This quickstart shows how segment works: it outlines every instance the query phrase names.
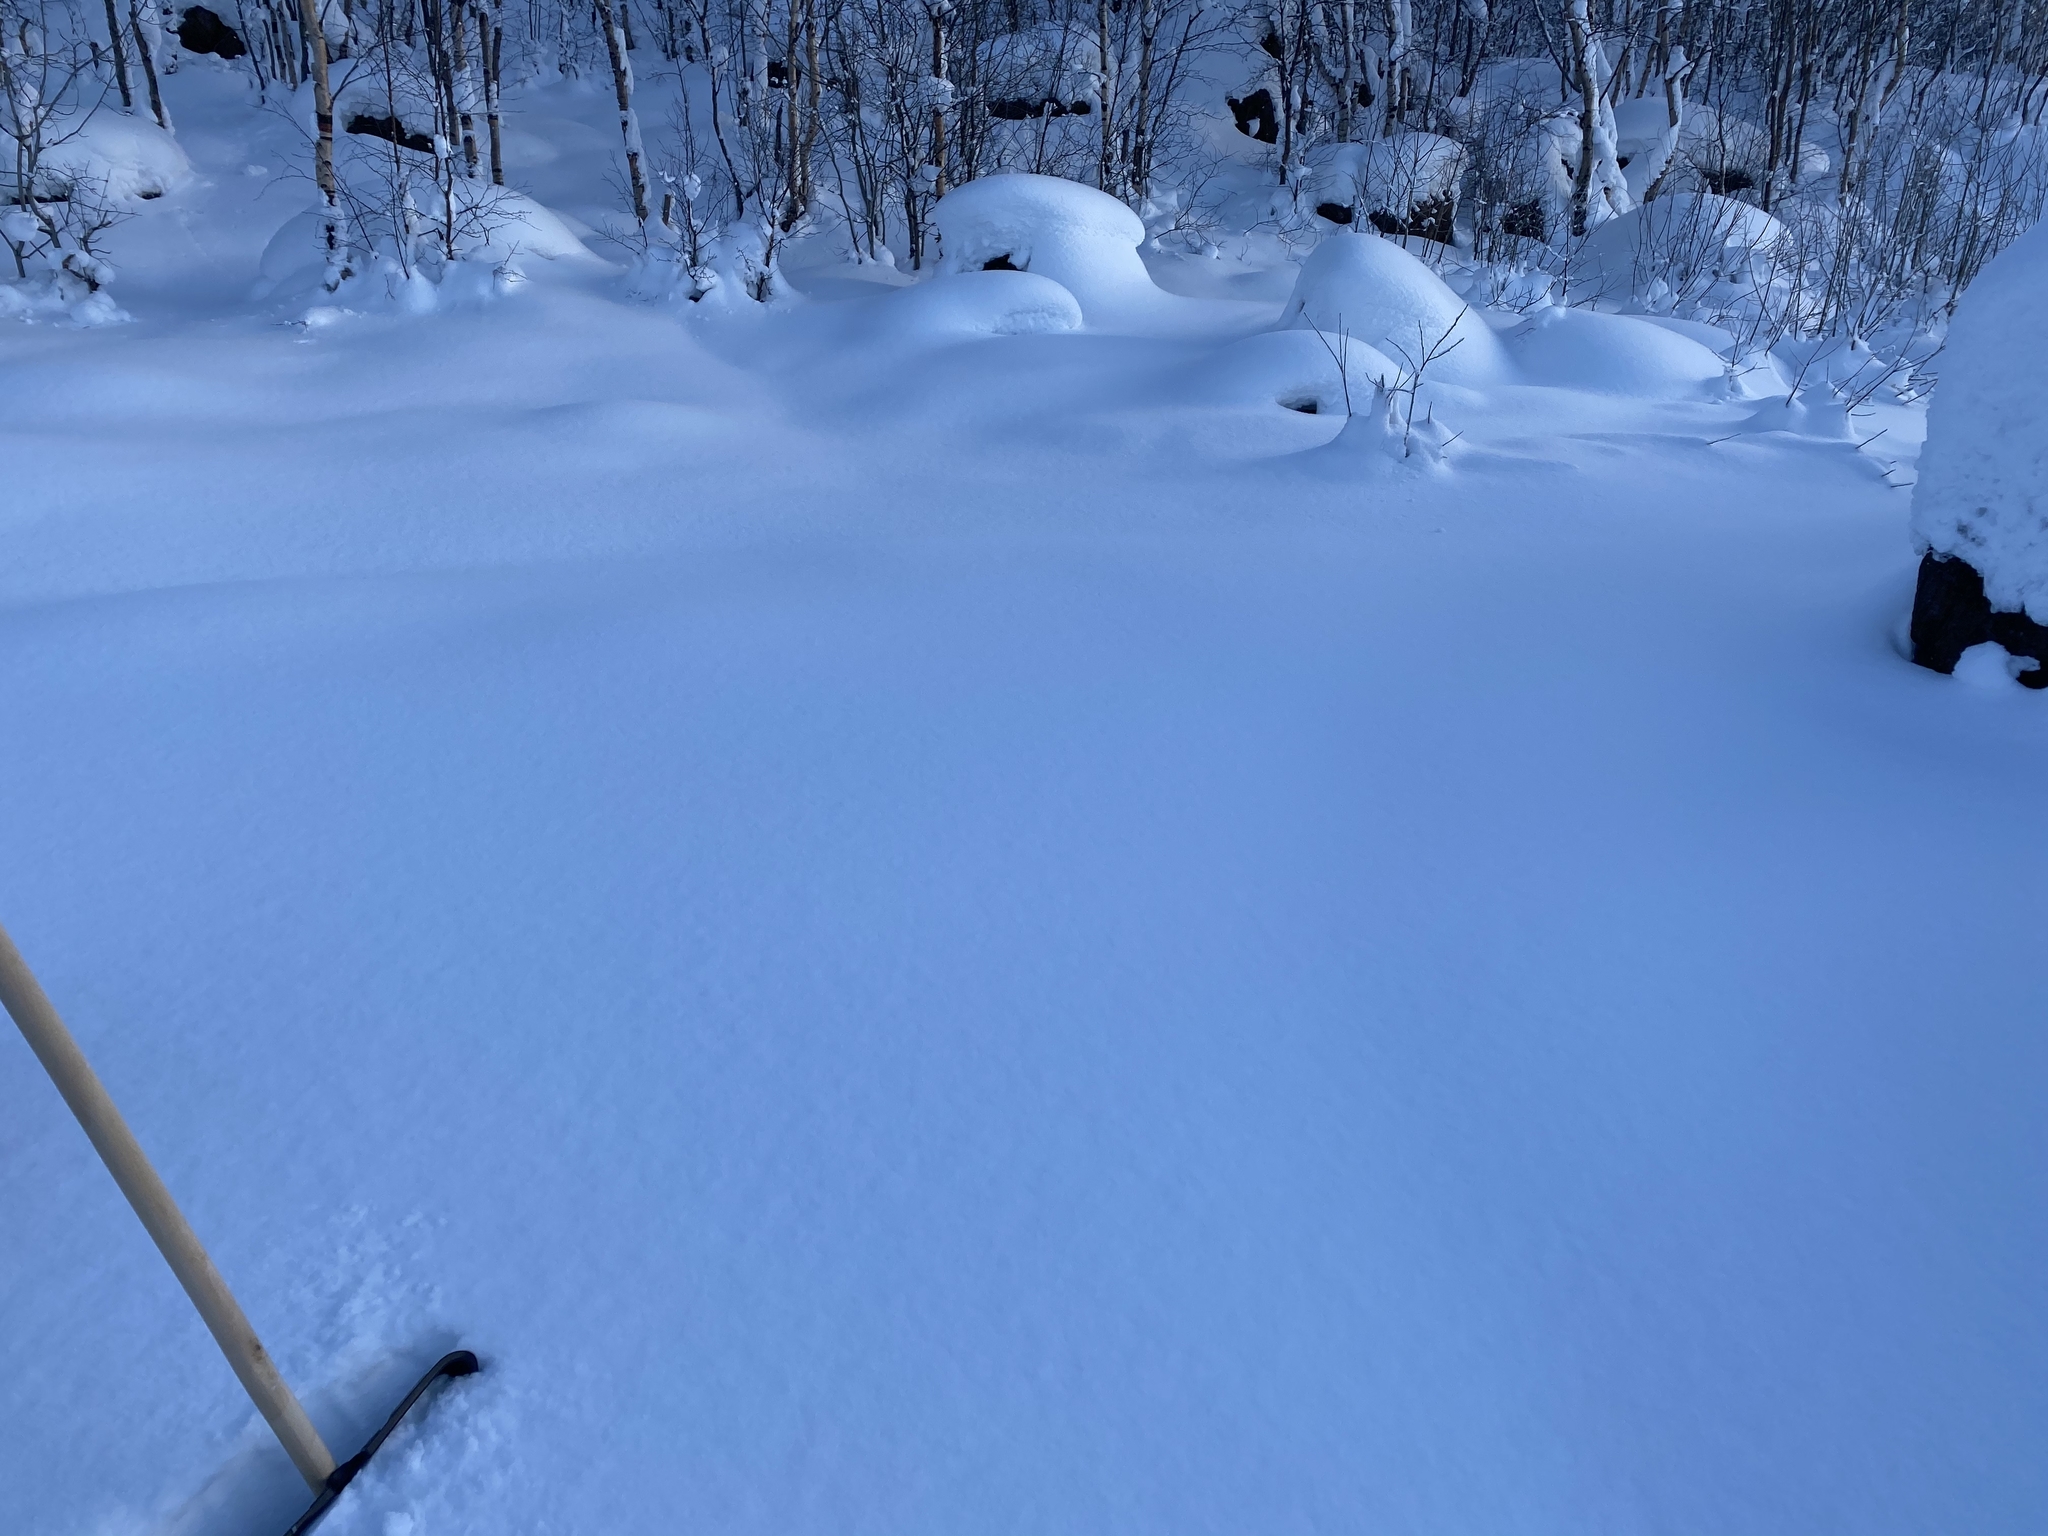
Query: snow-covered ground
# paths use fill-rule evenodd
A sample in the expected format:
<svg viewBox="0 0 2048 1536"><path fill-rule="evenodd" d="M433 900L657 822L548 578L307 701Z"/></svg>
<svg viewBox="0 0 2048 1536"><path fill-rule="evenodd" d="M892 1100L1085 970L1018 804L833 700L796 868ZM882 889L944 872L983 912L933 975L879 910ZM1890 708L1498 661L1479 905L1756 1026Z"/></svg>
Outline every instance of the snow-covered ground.
<svg viewBox="0 0 2048 1536"><path fill-rule="evenodd" d="M1316 366L1283 319L1292 277L1163 262L1139 320L990 337L973 272L896 297L868 271L791 268L812 299L759 316L640 301L587 264L425 316L294 317L249 296L268 235L304 204L203 62L170 81L197 180L122 231L121 326L1 326L0 909L332 1444L352 1450L418 1368L459 1342L487 1365L405 1430L328 1517L331 1536L595 1533L2022 1532L2048 1522L2048 1158L2042 699L2014 685L1938 677L1898 655L1916 557L1905 532L1915 416L1894 408L1883 445L1778 431L1646 322L1567 315L1499 342L1508 372L1436 392L1454 458L1435 472L1331 440L1342 423L1275 403ZM270 1532L305 1493L20 1040L0 1045L0 1529L36 1536ZM576 145L602 96L526 97L515 144ZM525 185L575 222L596 221L553 189L536 151Z"/></svg>

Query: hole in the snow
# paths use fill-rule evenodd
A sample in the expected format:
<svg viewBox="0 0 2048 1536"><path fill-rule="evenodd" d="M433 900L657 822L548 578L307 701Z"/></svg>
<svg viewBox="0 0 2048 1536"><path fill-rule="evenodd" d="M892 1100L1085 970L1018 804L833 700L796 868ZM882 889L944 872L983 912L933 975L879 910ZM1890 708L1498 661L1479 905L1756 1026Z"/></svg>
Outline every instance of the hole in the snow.
<svg viewBox="0 0 2048 1536"><path fill-rule="evenodd" d="M1318 401L1313 398L1286 399L1279 402L1284 408L1299 413L1313 415L1318 414L1319 406Z"/></svg>
<svg viewBox="0 0 2048 1536"><path fill-rule="evenodd" d="M996 271L1017 271L1021 270L1011 259L1009 255L1005 253L996 256L986 261L983 265L983 270Z"/></svg>

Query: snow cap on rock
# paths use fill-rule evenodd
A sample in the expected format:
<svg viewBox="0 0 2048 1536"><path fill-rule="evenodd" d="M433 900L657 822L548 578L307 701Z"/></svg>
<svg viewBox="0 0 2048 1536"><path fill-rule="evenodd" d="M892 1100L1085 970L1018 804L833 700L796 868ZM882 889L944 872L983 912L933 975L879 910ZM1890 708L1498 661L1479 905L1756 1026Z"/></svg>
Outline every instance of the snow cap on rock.
<svg viewBox="0 0 2048 1536"><path fill-rule="evenodd" d="M1961 301L1948 333L1939 387L1932 400L1914 500L1912 530L1919 548L1966 561L1981 574L1992 610L2025 613L2037 623L2048 623L2048 362L2048 225L2037 225L1986 266Z"/></svg>
<svg viewBox="0 0 2048 1536"><path fill-rule="evenodd" d="M1699 399L1719 397L1726 391L1726 369L1723 359L1698 341L1644 318L1601 313L1586 309L1553 306L1540 311L1511 339L1510 349L1528 382L1645 399Z"/></svg>
<svg viewBox="0 0 2048 1536"><path fill-rule="evenodd" d="M1031 272L973 271L943 274L935 279L890 292L875 303L874 326L883 339L916 342L944 341L977 337L1049 334L1080 330L1084 315L1072 294L1062 285Z"/></svg>
<svg viewBox="0 0 2048 1536"><path fill-rule="evenodd" d="M1759 256L1767 260L1786 235L1785 226L1771 214L1737 200L1706 193L1674 191L1595 227L1572 260L1571 285L1575 297L1627 302L1660 281L1673 293L1701 296L1711 292L1717 283L1733 283L1740 290L1753 290L1758 277L1752 269Z"/></svg>
<svg viewBox="0 0 2048 1536"><path fill-rule="evenodd" d="M984 270L993 263L1053 280L1073 294L1090 325L1112 320L1135 305L1151 305L1161 297L1137 251L1147 234L1140 218L1117 199L1080 183L1044 175L1009 173L980 178L948 192L932 210L943 247L940 271L954 273Z"/></svg>
<svg viewBox="0 0 2048 1536"><path fill-rule="evenodd" d="M1340 233L1325 237L1304 262L1281 321L1282 328L1311 329L1351 338L1394 358L1414 363L1433 347L1439 353L1427 370L1430 381L1479 386L1501 381L1511 371L1506 351L1490 328L1443 280L1396 242L1368 233Z"/></svg>

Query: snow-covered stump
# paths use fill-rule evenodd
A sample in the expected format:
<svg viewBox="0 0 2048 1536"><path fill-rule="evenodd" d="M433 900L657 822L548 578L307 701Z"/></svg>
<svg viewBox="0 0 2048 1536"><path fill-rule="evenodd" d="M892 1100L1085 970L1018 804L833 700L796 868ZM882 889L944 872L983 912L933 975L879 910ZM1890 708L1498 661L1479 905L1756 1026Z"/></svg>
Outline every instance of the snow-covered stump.
<svg viewBox="0 0 2048 1536"><path fill-rule="evenodd" d="M2035 663L2016 675L2031 688L2048 688L2048 364L2048 225L2030 231L1987 266L1959 307L1951 327L1914 499L1913 534L1922 554L1910 632L1914 661L1947 674L1973 646L1995 642L2012 657Z"/></svg>

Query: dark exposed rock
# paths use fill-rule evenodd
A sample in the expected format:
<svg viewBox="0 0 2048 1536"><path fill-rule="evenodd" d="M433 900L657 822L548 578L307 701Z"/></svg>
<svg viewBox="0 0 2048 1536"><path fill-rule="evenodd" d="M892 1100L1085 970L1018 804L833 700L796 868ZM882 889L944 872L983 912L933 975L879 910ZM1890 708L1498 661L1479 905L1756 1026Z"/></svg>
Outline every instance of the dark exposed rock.
<svg viewBox="0 0 2048 1536"><path fill-rule="evenodd" d="M401 120L394 116L378 117L358 113L346 122L347 133L375 137L401 147L423 153L432 153L433 141L431 136L407 130Z"/></svg>
<svg viewBox="0 0 2048 1536"><path fill-rule="evenodd" d="M1270 145L1277 142L1278 128L1276 107L1270 90L1263 87L1244 98L1226 97L1226 101L1234 117L1238 131Z"/></svg>
<svg viewBox="0 0 2048 1536"><path fill-rule="evenodd" d="M1090 103L1083 101L1064 103L1054 99L1035 100L1022 98L1007 98L988 102L986 110L992 118L1007 121L1023 121L1041 118L1054 118L1070 115L1089 115L1092 109Z"/></svg>
<svg viewBox="0 0 2048 1536"><path fill-rule="evenodd" d="M1928 551L1920 565L1910 630L1914 662L1942 673L1952 673L1965 649L1994 640L2011 655L2032 657L2041 665L2020 675L2020 681L2031 688L2048 688L2048 626L2035 621L2023 612L1997 612L1991 608L1980 573L1965 560Z"/></svg>
<svg viewBox="0 0 2048 1536"><path fill-rule="evenodd" d="M1754 172L1738 167L1723 167L1719 168L1702 168L1700 172L1701 178L1710 192L1723 197L1731 197L1740 192L1754 189L1758 184Z"/></svg>
<svg viewBox="0 0 2048 1536"><path fill-rule="evenodd" d="M210 9L194 6L183 11L176 33L182 48L196 54L213 54L229 60L241 57L248 52L244 41L224 19Z"/></svg>
<svg viewBox="0 0 2048 1536"><path fill-rule="evenodd" d="M1547 239L1546 221L1542 203L1538 200L1532 199L1509 208L1501 221L1501 230L1507 235L1540 241Z"/></svg>
<svg viewBox="0 0 2048 1536"><path fill-rule="evenodd" d="M1375 209L1368 214L1369 223L1382 234L1391 237L1414 236L1449 245L1454 241L1455 200L1448 194L1414 201L1404 217L1389 210Z"/></svg>

